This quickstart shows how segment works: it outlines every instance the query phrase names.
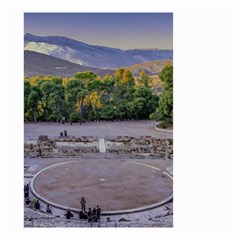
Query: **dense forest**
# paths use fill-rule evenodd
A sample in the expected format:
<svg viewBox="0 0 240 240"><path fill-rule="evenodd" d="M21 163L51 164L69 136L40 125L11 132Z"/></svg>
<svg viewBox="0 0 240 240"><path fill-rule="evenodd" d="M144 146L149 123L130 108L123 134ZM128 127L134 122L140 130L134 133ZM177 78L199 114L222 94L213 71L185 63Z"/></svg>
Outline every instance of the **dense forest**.
<svg viewBox="0 0 240 240"><path fill-rule="evenodd" d="M81 122L99 120L147 119L152 118L152 119L161 120L161 126L164 127L172 123L173 87L173 67L170 65L166 65L159 76L162 82L162 91L158 94L153 93L152 89L151 78L143 70L138 78L133 78L132 74L129 70L123 69L118 69L113 76L109 74L102 78L90 72L77 72L72 79L48 76L44 77L38 76L24 79L24 121L49 121L58 122L63 119L70 122Z"/></svg>

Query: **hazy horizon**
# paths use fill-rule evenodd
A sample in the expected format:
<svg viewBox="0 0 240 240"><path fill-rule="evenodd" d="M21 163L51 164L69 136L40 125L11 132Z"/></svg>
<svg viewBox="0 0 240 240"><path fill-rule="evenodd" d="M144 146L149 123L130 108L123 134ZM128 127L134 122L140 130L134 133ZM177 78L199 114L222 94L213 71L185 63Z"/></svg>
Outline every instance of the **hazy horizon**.
<svg viewBox="0 0 240 240"><path fill-rule="evenodd" d="M24 34L28 33L34 35L42 37L45 36L60 36L72 39L92 45L103 46L125 50L134 49L152 49L173 50L173 13L24 13Z"/></svg>

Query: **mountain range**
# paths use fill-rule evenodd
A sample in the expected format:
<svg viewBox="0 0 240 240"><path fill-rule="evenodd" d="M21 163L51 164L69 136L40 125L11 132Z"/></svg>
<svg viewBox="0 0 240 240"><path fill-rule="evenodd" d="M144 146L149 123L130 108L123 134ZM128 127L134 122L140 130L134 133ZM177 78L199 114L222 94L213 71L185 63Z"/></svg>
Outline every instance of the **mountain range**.
<svg viewBox="0 0 240 240"><path fill-rule="evenodd" d="M135 64L158 60L173 60L173 50L146 49L142 49L124 50L102 46L91 45L68 38L59 36L53 36L41 37L26 33L24 36L24 50L28 51L25 55L25 60L26 62L26 57L33 56L29 51L43 54L47 55L66 61L86 67L91 68L109 69L115 69L123 67L127 67ZM46 57L41 55L41 59ZM28 64L32 64L29 61ZM79 72L81 69L79 66ZM71 67L74 68L73 64Z"/></svg>

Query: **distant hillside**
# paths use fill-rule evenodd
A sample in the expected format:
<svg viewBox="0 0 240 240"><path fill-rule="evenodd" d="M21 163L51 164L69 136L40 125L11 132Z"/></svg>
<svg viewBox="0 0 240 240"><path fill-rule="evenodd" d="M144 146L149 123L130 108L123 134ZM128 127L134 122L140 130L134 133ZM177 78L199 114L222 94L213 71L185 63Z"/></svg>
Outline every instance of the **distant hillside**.
<svg viewBox="0 0 240 240"><path fill-rule="evenodd" d="M134 76L139 76L141 71L144 70L144 72L148 75L152 76L153 75L159 75L162 70L167 63L171 63L172 65L173 61L171 60L156 60L158 61L154 61L142 63L136 64L126 68L132 72Z"/></svg>
<svg viewBox="0 0 240 240"><path fill-rule="evenodd" d="M101 69L82 66L77 64L73 63L47 55L36 52L30 51L26 51L25 49L24 54L24 75L30 77L38 75L46 76L47 75L66 77L68 75L69 77L73 77L76 72L81 72L90 71L96 74L96 75L103 76L107 74L112 74L116 71L113 70Z"/></svg>
<svg viewBox="0 0 240 240"><path fill-rule="evenodd" d="M139 63L152 61L159 60L163 60L172 59L173 55L173 50L149 49L142 49L124 50L102 46L92 45L71 39L66 37L56 36L49 36L43 37L35 36L31 34L24 34L24 49L30 51L38 52L81 65L89 67L99 68L106 69L113 69L120 68L133 65Z"/></svg>

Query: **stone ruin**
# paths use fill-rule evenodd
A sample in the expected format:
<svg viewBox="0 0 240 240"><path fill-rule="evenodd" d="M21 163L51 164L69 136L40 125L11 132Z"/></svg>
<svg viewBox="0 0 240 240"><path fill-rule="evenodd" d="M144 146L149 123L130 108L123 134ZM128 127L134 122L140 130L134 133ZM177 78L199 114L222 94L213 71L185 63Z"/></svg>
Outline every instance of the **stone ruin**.
<svg viewBox="0 0 240 240"><path fill-rule="evenodd" d="M25 157L54 157L75 156L79 156L86 153L99 153L99 140L97 137L87 136L76 137L72 136L66 137L67 136L62 136L50 139L46 136L39 136L39 139L34 141L26 141L24 145L24 153ZM163 139L155 138L151 136L132 137L126 136L118 136L116 137L109 137L105 138L106 149L106 153L136 156L151 157L149 156L158 157L168 160L173 158L173 139Z"/></svg>
<svg viewBox="0 0 240 240"><path fill-rule="evenodd" d="M126 136L119 136L115 138L108 138L106 142L107 146L107 152L115 153L120 154L131 154L135 155L152 156L158 156L162 158L171 159L173 158L173 140L171 139L160 139L149 136L142 136L138 138Z"/></svg>
<svg viewBox="0 0 240 240"><path fill-rule="evenodd" d="M78 156L83 153L94 153L99 152L98 145L98 139L93 137L87 137L84 136L80 137L59 137L51 139L40 139L36 141L29 141L25 142L24 147L24 156L27 157L48 157L71 156Z"/></svg>

